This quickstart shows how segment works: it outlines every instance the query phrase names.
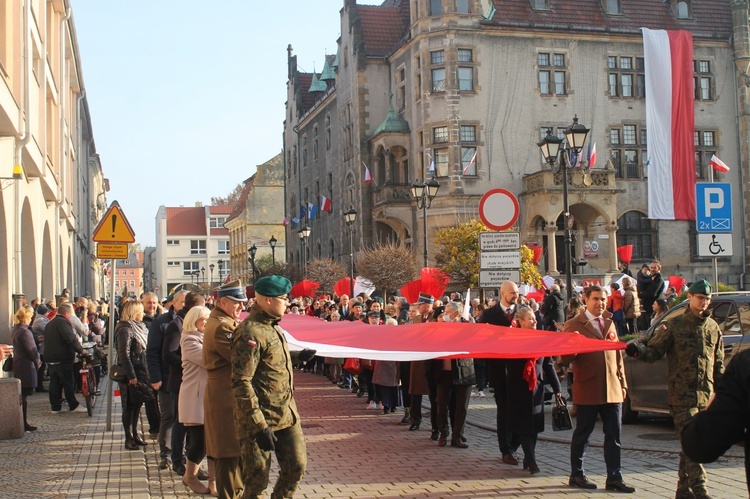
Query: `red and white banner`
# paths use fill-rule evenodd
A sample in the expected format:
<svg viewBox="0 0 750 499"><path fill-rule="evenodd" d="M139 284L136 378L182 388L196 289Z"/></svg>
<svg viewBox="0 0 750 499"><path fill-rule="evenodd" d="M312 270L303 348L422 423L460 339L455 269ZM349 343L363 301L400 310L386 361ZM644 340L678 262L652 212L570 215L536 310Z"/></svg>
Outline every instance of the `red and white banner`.
<svg viewBox="0 0 750 499"><path fill-rule="evenodd" d="M646 98L648 173L648 217L654 219L677 220L695 220L695 201L694 91L693 74L693 46L692 35L686 31L653 30L642 28L644 41L645 82Z"/></svg>
<svg viewBox="0 0 750 499"><path fill-rule="evenodd" d="M626 343L589 338L578 334L504 327L486 324L462 323L427 323L396 326L370 325L359 321L329 322L314 317L288 314L281 319L280 326L285 331L290 350L312 348L317 350L317 355L340 358L355 357L376 360L406 361L439 358L527 358L624 349Z"/></svg>
<svg viewBox="0 0 750 499"><path fill-rule="evenodd" d="M713 155L709 162L709 164L714 170L725 173L730 171L729 165L727 165L715 155Z"/></svg>

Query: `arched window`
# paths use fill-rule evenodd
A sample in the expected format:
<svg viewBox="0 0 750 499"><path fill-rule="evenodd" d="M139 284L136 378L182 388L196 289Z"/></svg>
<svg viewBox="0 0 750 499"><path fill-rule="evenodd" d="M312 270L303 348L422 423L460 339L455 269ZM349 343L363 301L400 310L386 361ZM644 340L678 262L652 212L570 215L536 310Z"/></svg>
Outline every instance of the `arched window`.
<svg viewBox="0 0 750 499"><path fill-rule="evenodd" d="M652 260L656 258L656 253L657 233L656 222L648 219L646 215L637 211L630 211L623 214L618 220L617 242L618 246L629 245L633 245L632 261L638 261Z"/></svg>
<svg viewBox="0 0 750 499"><path fill-rule="evenodd" d="M685 0L681 0L676 2L675 7L675 14L678 19L686 19L691 17L690 12L690 2Z"/></svg>

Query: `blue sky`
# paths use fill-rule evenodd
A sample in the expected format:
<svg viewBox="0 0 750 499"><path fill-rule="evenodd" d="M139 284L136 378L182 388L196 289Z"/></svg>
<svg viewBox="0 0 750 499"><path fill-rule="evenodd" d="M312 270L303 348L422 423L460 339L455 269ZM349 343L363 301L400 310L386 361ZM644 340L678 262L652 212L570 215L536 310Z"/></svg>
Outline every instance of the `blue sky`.
<svg viewBox="0 0 750 499"><path fill-rule="evenodd" d="M287 45L292 44L300 70L321 72L325 53L335 53L340 32L340 14L344 0L298 0L276 1L243 0L203 1L131 0L125 1L71 0L86 92L90 109L97 152L101 156L105 177L110 179L109 202L117 200L136 233L136 241L145 247L155 244L154 220L159 206L192 206L198 201L208 204L212 196L225 196L239 183L254 173L257 166L281 152L287 76ZM382 2L359 0L359 4L378 4Z"/></svg>

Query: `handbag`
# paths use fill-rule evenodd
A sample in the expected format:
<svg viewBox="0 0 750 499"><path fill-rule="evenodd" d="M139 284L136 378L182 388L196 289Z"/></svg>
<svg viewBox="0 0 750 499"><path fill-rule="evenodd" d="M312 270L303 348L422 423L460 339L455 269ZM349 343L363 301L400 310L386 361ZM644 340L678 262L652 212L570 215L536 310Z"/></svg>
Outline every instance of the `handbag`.
<svg viewBox="0 0 750 499"><path fill-rule="evenodd" d="M119 363L114 363L116 364L111 365L109 369L108 374L109 378L113 381L122 383L126 383L128 380L124 367Z"/></svg>
<svg viewBox="0 0 750 499"><path fill-rule="evenodd" d="M561 398L556 398L555 406L552 412L552 421L553 431L563 431L572 429L572 422L566 404L565 399Z"/></svg>
<svg viewBox="0 0 750 499"><path fill-rule="evenodd" d="M137 403L144 403L155 398L155 392L151 386L147 384L139 381L136 385L132 385L128 384L127 387L128 395L132 402Z"/></svg>
<svg viewBox="0 0 750 499"><path fill-rule="evenodd" d="M344 364L343 368L351 374L353 375L357 375L361 373L361 367L359 358L347 358Z"/></svg>
<svg viewBox="0 0 750 499"><path fill-rule="evenodd" d="M13 356L9 356L5 361L3 365L3 371L6 372L12 372L13 370Z"/></svg>

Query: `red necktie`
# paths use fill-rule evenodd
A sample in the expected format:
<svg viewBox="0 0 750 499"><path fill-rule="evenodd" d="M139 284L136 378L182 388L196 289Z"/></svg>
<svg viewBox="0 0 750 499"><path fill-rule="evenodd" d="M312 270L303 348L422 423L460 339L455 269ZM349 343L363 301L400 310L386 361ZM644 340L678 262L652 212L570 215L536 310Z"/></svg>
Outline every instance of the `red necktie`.
<svg viewBox="0 0 750 499"><path fill-rule="evenodd" d="M603 319L600 317L598 317L597 320L598 326L603 337L605 334Z"/></svg>

